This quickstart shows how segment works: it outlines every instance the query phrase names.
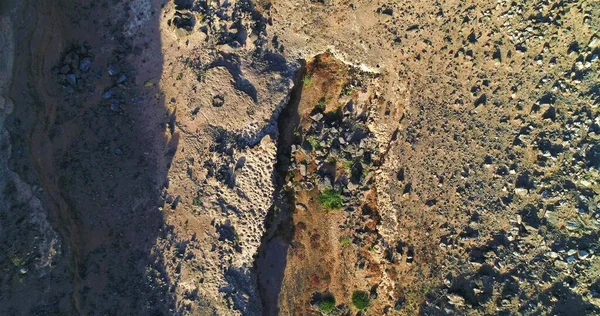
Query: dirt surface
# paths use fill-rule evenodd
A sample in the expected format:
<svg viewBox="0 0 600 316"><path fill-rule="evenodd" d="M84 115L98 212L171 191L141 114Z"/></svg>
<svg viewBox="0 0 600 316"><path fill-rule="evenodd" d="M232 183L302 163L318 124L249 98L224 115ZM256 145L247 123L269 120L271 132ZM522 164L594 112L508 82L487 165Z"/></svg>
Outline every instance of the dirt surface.
<svg viewBox="0 0 600 316"><path fill-rule="evenodd" d="M0 253L0 315L592 315L600 313L600 115L600 5L594 1L400 1L326 0L280 1L130 0L124 1L0 0Z"/></svg>

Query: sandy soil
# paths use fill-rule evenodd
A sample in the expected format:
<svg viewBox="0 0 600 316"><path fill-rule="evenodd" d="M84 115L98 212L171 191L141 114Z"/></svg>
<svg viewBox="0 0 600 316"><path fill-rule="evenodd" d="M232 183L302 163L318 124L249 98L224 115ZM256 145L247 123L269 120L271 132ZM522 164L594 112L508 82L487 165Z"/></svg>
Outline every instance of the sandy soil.
<svg viewBox="0 0 600 316"><path fill-rule="evenodd" d="M600 307L600 263L598 238L600 211L600 132L599 105L600 6L594 1L363 1L359 0L283 1L128 0L124 1L10 0L0 2L0 247L3 275L0 279L0 314L13 315L428 315L597 314ZM351 298L364 292L367 307Z"/></svg>

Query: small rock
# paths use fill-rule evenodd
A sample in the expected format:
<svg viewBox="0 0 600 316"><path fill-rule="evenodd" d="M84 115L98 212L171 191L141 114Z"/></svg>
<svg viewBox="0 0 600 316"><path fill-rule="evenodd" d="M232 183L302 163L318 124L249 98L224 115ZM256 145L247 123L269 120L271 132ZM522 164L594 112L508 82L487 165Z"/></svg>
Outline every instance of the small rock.
<svg viewBox="0 0 600 316"><path fill-rule="evenodd" d="M579 225L573 222L567 222L566 224L566 228L569 230L575 230L579 228Z"/></svg>
<svg viewBox="0 0 600 316"><path fill-rule="evenodd" d="M0 95L0 110L3 110L7 115L12 113L12 112L14 108L14 104L12 100L8 97L6 97L6 98Z"/></svg>
<svg viewBox="0 0 600 316"><path fill-rule="evenodd" d="M526 196L528 194L528 190L523 188L516 188L515 190L515 194L521 196Z"/></svg>
<svg viewBox="0 0 600 316"><path fill-rule="evenodd" d="M557 253L552 251L552 252L547 253L548 257L553 258L551 259L555 259L558 258L558 254Z"/></svg>
<svg viewBox="0 0 600 316"><path fill-rule="evenodd" d="M75 91L73 87L70 85L66 85L61 87L63 88L63 89L65 93L70 94L71 94Z"/></svg>
<svg viewBox="0 0 600 316"><path fill-rule="evenodd" d="M307 211L308 210L307 206L301 203L296 203L295 208L297 210L303 211Z"/></svg>
<svg viewBox="0 0 600 316"><path fill-rule="evenodd" d="M174 200L172 204L171 205L172 210L175 210L180 202L181 199L180 196L177 196Z"/></svg>
<svg viewBox="0 0 600 316"><path fill-rule="evenodd" d="M304 177L305 175L306 177L306 165L302 164L300 164L299 167L300 174Z"/></svg>
<svg viewBox="0 0 600 316"><path fill-rule="evenodd" d="M306 191L310 191L314 188L314 184L312 182L306 181L308 182L304 182L304 190Z"/></svg>
<svg viewBox="0 0 600 316"><path fill-rule="evenodd" d="M77 79L75 74L68 74L67 76L67 80L71 86L76 87L77 83Z"/></svg>
<svg viewBox="0 0 600 316"><path fill-rule="evenodd" d="M382 7L378 9L377 8L377 13L392 16L393 14L393 9L388 7Z"/></svg>
<svg viewBox="0 0 600 316"><path fill-rule="evenodd" d="M595 36L593 38L588 45L589 48L594 49L600 46L600 38L599 38Z"/></svg>
<svg viewBox="0 0 600 316"><path fill-rule="evenodd" d="M110 76L114 76L120 73L121 72L121 68L119 64L115 63L116 64L110 64L108 70L108 72Z"/></svg>
<svg viewBox="0 0 600 316"><path fill-rule="evenodd" d="M127 76L123 74L120 74L117 80L117 83L122 83L126 81L127 80Z"/></svg>
<svg viewBox="0 0 600 316"><path fill-rule="evenodd" d="M83 59L82 59L79 64L79 70L83 71L84 72L88 72L91 67L92 62L91 58L87 57Z"/></svg>
<svg viewBox="0 0 600 316"><path fill-rule="evenodd" d="M567 263L563 261L558 260L554 262L554 265L557 269L564 270L568 269L568 265Z"/></svg>
<svg viewBox="0 0 600 316"><path fill-rule="evenodd" d="M330 179L328 177L324 177L318 184L319 190L321 191L325 191L323 190L328 189L332 187Z"/></svg>
<svg viewBox="0 0 600 316"><path fill-rule="evenodd" d="M223 106L224 102L224 96L220 95L215 95L213 98L213 106L215 107L219 107Z"/></svg>
<svg viewBox="0 0 600 316"><path fill-rule="evenodd" d="M80 59L78 55L74 53L73 54L73 55L71 63L71 68L73 69L77 69L79 64L79 59Z"/></svg>
<svg viewBox="0 0 600 316"><path fill-rule="evenodd" d="M119 88L117 87L112 87L112 88L103 93L102 97L105 99L111 99L109 98L113 97L119 93Z"/></svg>
<svg viewBox="0 0 600 316"><path fill-rule="evenodd" d="M69 73L70 71L70 67L69 65L65 65L60 69L60 73L65 74Z"/></svg>
<svg viewBox="0 0 600 316"><path fill-rule="evenodd" d="M464 306L465 304L465 299L462 297L458 295L454 294L450 294L446 296L449 300L449 304L456 306Z"/></svg>
<svg viewBox="0 0 600 316"><path fill-rule="evenodd" d="M310 116L311 119L317 122L321 120L323 118L323 114L319 113L315 113L317 114Z"/></svg>

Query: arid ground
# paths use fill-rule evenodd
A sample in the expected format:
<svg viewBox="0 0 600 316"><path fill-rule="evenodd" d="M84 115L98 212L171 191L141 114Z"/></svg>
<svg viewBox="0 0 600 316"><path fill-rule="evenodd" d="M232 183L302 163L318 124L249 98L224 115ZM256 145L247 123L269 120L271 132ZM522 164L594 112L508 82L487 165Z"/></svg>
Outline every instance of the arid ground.
<svg viewBox="0 0 600 316"><path fill-rule="evenodd" d="M391 1L351 0L0 0L0 315L600 315L600 2L591 0L395 0Z"/></svg>

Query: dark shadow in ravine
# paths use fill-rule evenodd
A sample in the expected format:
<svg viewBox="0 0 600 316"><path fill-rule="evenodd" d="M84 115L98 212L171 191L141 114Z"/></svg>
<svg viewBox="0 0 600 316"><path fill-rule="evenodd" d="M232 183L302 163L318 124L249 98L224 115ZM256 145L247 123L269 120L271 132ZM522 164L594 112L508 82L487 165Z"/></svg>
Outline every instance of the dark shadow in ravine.
<svg viewBox="0 0 600 316"><path fill-rule="evenodd" d="M255 269L257 273L257 282L263 308L263 315L279 315L278 300L283 281L286 265L288 249L293 238L294 231L293 224L294 199L293 192L288 192L285 187L287 176L291 161L292 146L296 138L294 134L300 122L300 117L298 111L298 106L301 99L303 84L302 80L305 74L306 70L304 61L299 61L300 67L297 71L294 81L294 86L287 104L278 117L277 161L275 167L275 179L274 202L268 212L265 222L266 232L263 236L255 263Z"/></svg>
<svg viewBox="0 0 600 316"><path fill-rule="evenodd" d="M21 3L15 37L19 39L15 51L19 59L15 65L15 77L9 93L17 107L7 123L13 147L10 168L31 184L36 184L43 189L42 202L48 211L48 218L59 235L62 247L48 273L41 276L32 272L23 276L21 283L15 283L11 292L0 296L0 314L55 315L167 315L176 310L173 286L166 272L164 257L153 249L157 240L169 234L160 207L166 204L161 193L168 185L167 174L178 145L178 135L173 129L172 116L157 85L163 70L159 21L162 2L152 1L150 10L134 8L135 3L127 1L108 1L28 0ZM132 20L143 22L129 31L135 35L125 35ZM24 207L12 211L17 218L29 211ZM22 267L29 268L29 260Z"/></svg>

